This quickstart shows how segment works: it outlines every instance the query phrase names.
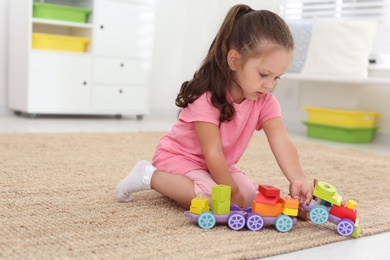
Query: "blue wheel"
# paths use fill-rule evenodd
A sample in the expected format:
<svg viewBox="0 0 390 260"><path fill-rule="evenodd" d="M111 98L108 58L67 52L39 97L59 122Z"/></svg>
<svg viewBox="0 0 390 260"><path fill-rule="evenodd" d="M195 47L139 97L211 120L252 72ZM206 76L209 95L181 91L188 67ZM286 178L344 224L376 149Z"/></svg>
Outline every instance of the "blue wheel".
<svg viewBox="0 0 390 260"><path fill-rule="evenodd" d="M203 229L210 229L214 227L216 223L216 220L214 215L210 212L202 212L198 217L198 225Z"/></svg>
<svg viewBox="0 0 390 260"><path fill-rule="evenodd" d="M231 213L228 217L227 222L228 226L233 230L240 230L245 226L246 220L245 222L245 217L240 213Z"/></svg>
<svg viewBox="0 0 390 260"><path fill-rule="evenodd" d="M323 224L328 220L329 216L329 215L328 211L326 207L322 205L317 205L312 208L309 213L309 217L312 222L319 225L322 224Z"/></svg>
<svg viewBox="0 0 390 260"><path fill-rule="evenodd" d="M291 230L293 226L293 222L291 218L292 217L287 216L282 214L277 217L275 221L275 225L276 229L280 232L287 232Z"/></svg>
<svg viewBox="0 0 390 260"><path fill-rule="evenodd" d="M341 219L337 226L337 230L340 235L345 236L351 236L354 231L354 222L349 219L345 218L343 219Z"/></svg>
<svg viewBox="0 0 390 260"><path fill-rule="evenodd" d="M247 219L246 224L247 228L252 231L257 231L261 230L264 225L264 221L262 217L259 215L255 213L254 214L250 214Z"/></svg>

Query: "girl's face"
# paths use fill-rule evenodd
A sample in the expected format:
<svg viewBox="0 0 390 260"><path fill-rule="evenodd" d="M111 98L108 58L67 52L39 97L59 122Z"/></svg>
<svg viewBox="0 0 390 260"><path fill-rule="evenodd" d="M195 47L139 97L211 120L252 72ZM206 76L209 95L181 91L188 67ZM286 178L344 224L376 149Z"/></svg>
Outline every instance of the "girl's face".
<svg viewBox="0 0 390 260"><path fill-rule="evenodd" d="M292 57L291 52L281 48L275 49L265 55L249 58L244 64L240 61L241 57L237 51L231 50L228 55L228 59L229 65L233 72L234 81L230 87L230 93L235 103L241 103L244 99L255 100L260 96L271 92L282 75L290 64Z"/></svg>

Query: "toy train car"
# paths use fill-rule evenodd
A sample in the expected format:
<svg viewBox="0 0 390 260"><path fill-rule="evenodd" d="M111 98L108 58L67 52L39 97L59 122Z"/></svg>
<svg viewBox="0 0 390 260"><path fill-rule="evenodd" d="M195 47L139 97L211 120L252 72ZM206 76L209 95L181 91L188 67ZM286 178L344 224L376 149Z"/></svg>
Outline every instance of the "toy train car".
<svg viewBox="0 0 390 260"><path fill-rule="evenodd" d="M314 199L307 205L301 204L299 210L299 214L300 218L311 221L316 224L320 225L325 223L328 221L337 225L337 232L343 236L352 236L358 239L360 231L359 221L357 217L357 209L356 211L357 202L353 200L349 200L344 202L334 186L321 180L320 182L316 183L313 194Z"/></svg>
<svg viewBox="0 0 390 260"><path fill-rule="evenodd" d="M230 186L218 185L212 188L212 205L211 210L208 204L208 199L199 195L192 200L190 210L183 213L201 228L206 229L212 228L218 223L225 223L233 230L240 230L245 227L252 231L259 231L265 226L274 225L277 230L281 232L286 232L290 231L297 221L296 217L298 214L299 202L288 196L284 197L280 197L280 190L270 185L259 185L259 192L256 198L252 203L252 207L248 207L243 210L234 205L230 205Z"/></svg>

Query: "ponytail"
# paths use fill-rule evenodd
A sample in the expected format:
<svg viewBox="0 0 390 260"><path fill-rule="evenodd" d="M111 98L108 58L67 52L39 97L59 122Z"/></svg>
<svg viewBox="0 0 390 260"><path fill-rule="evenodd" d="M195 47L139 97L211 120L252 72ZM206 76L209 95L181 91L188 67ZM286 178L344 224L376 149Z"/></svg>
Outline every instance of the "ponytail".
<svg viewBox="0 0 390 260"><path fill-rule="evenodd" d="M236 49L243 57L244 62L257 51L262 40L278 44L288 49L292 49L293 44L292 37L287 26L279 16L269 11L255 11L248 6L240 4L231 8L227 14L219 30L210 47L207 55L203 61L199 70L195 72L192 80L183 83L175 102L177 106L184 108L208 91L212 92L211 99L211 104L220 110L220 122L231 121L235 113L233 105L227 100L226 93L233 79L233 75L232 71L229 67L227 59L228 52L232 49ZM292 42L286 44L282 41Z"/></svg>

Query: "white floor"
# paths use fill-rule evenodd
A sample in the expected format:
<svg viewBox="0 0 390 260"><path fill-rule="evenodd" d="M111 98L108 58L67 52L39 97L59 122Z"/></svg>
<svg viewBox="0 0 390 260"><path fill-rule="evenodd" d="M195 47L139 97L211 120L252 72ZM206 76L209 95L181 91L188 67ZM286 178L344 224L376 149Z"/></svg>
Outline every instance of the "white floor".
<svg viewBox="0 0 390 260"><path fill-rule="evenodd" d="M39 116L33 119L8 114L6 115L0 115L0 133L55 133L78 132L118 132L141 131L165 131L170 129L172 125L176 120L176 115L159 117L155 116L147 116L142 120L138 121L133 117L125 117L121 119L116 119L113 117L61 116ZM300 251L268 258L265 259L314 259L385 259L390 259L390 232L382 234L344 241ZM292 134L292 138L299 140L305 140L333 146L348 146L373 152L390 155L390 147L379 144L347 144L317 140L305 137L304 134Z"/></svg>

